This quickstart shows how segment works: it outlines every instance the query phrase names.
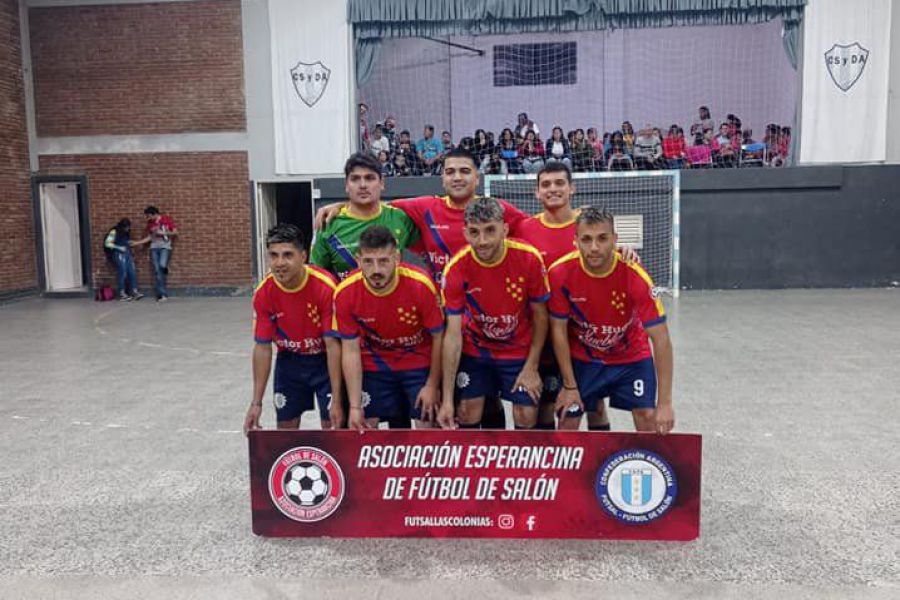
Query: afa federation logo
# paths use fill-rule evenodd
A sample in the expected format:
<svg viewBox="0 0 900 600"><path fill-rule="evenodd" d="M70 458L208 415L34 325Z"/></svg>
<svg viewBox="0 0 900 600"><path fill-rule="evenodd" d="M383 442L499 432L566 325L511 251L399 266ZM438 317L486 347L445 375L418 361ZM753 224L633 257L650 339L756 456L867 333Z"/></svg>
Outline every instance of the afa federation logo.
<svg viewBox="0 0 900 600"><path fill-rule="evenodd" d="M610 515L623 522L633 524L642 524L651 522L663 516L672 506L677 495L677 482L674 472L666 461L656 453L639 449L630 449L616 453L607 459L599 471L595 485L595 490L599 503Z"/></svg>
<svg viewBox="0 0 900 600"><path fill-rule="evenodd" d="M317 448L305 446L290 449L281 455L274 463L269 473L268 482L270 496L277 509L288 518L298 522L309 523L320 521L332 515L340 505L346 489L344 475L339 465L331 455Z"/></svg>
<svg viewBox="0 0 900 600"><path fill-rule="evenodd" d="M309 107L314 106L320 99L324 93L330 78L331 71L320 61L311 64L300 62L290 71L294 88L299 98Z"/></svg>
<svg viewBox="0 0 900 600"><path fill-rule="evenodd" d="M824 55L828 72L836 86L844 92L849 91L861 77L868 61L869 51L861 46L857 41L849 45L834 44Z"/></svg>

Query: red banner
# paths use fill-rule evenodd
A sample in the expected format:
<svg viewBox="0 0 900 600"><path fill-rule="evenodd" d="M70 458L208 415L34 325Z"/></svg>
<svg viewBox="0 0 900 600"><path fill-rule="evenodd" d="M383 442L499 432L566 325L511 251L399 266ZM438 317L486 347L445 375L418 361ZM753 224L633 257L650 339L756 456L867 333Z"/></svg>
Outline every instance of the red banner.
<svg viewBox="0 0 900 600"><path fill-rule="evenodd" d="M249 440L253 532L259 535L283 537L414 537L577 538L691 541L699 536L701 461L701 436L690 434L659 435L627 433L516 431L408 431L372 430L361 434L354 431L253 431Z"/></svg>

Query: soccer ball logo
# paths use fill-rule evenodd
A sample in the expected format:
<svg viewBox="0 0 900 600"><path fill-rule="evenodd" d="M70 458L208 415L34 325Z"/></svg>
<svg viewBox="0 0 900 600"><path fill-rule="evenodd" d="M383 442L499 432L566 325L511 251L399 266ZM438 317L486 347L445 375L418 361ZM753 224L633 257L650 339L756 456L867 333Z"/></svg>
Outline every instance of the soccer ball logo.
<svg viewBox="0 0 900 600"><path fill-rule="evenodd" d="M285 488L289 498L304 507L312 507L321 503L327 496L329 488L329 482L327 474L317 465L307 462L303 462L292 467L286 474Z"/></svg>
<svg viewBox="0 0 900 600"><path fill-rule="evenodd" d="M269 493L275 507L285 516L293 520L305 523L316 522L331 516L340 506L345 490L344 476L339 464L331 455L321 449L309 446L301 446L288 450L275 460L269 474Z"/></svg>

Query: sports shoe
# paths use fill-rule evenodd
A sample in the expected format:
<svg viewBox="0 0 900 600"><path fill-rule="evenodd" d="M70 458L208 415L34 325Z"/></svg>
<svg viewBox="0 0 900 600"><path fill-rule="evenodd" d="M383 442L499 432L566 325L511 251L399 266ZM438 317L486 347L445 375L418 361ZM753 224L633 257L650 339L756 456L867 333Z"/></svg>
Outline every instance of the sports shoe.
<svg viewBox="0 0 900 600"><path fill-rule="evenodd" d="M134 300L139 300L144 297L144 294L140 293L140 292L136 290L132 293L131 298Z"/></svg>
<svg viewBox="0 0 900 600"><path fill-rule="evenodd" d="M119 301L128 302L132 301L133 300L132 296L122 293L119 297Z"/></svg>
<svg viewBox="0 0 900 600"><path fill-rule="evenodd" d="M167 296L160 296L157 300L157 302L162 303L169 301Z"/></svg>

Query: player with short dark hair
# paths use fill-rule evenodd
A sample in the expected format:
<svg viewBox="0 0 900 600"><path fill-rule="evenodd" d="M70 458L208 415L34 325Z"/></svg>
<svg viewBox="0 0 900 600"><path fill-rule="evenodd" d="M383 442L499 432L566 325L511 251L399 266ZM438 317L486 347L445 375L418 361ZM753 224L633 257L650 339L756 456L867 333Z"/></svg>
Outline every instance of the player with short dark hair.
<svg viewBox="0 0 900 600"><path fill-rule="evenodd" d="M576 250L556 261L549 270L551 292L550 306L552 343L562 378L562 387L557 398L556 407L561 429L577 429L583 412L593 410L600 399L610 396L610 406L631 411L637 431L669 432L675 423L672 402L673 353L666 322L665 311L650 277L638 264L622 262L615 250L617 240L612 214L597 207L583 207L576 220Z"/></svg>
<svg viewBox="0 0 900 600"><path fill-rule="evenodd" d="M273 343L278 348L273 386L277 425L279 429L297 429L303 412L314 408L313 395L317 399L322 429L340 428L344 417L340 396L341 384L340 344L331 328L334 291L337 283L331 274L320 268L305 264L306 254L302 231L293 224L279 224L268 231L266 241L270 272L259 285L253 296L254 323L253 376L253 397L244 420L244 432L260 428L259 420L262 412L262 399L267 386L271 365Z"/></svg>
<svg viewBox="0 0 900 600"><path fill-rule="evenodd" d="M384 187L381 166L377 159L369 154L357 153L350 156L344 165L345 185L348 202L340 208L336 216L317 236L311 252L310 261L332 272L341 280L350 272L358 267L355 256L359 238L363 231L374 224L382 225L388 228L396 238L401 250L419 240L419 232L414 223L404 212L382 202L381 197Z"/></svg>
<svg viewBox="0 0 900 600"><path fill-rule="evenodd" d="M178 235L178 229L173 219L168 215L161 214L156 206L150 205L143 210L146 221L145 237L135 242L135 247L149 242L150 248L151 265L154 274L156 298L158 302L166 302L168 298L167 278L169 271L168 267L173 249L173 241Z"/></svg>
<svg viewBox="0 0 900 600"><path fill-rule="evenodd" d="M418 427L430 427L437 409L441 368L440 356L444 323L437 288L424 271L401 262L398 245L389 229L374 224L360 236L357 257L360 268L352 273L338 286L334 296L334 328L342 341L342 360L350 407L349 427L359 429L377 426L379 419L415 417Z"/></svg>
<svg viewBox="0 0 900 600"><path fill-rule="evenodd" d="M512 402L516 428L530 429L536 425L537 403L542 386L538 371L538 363L547 332L548 322L546 305L549 291L544 266L538 251L528 244L507 238L509 227L504 221L504 207L495 199L481 198L468 203L464 211L466 247L451 259L444 271L443 286L447 323L443 353L443 393L439 422L444 427L453 427L455 389L460 399L456 416L461 428L479 427L486 399L499 396Z"/></svg>

